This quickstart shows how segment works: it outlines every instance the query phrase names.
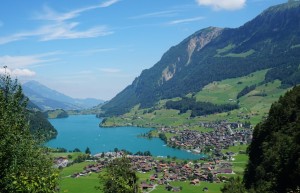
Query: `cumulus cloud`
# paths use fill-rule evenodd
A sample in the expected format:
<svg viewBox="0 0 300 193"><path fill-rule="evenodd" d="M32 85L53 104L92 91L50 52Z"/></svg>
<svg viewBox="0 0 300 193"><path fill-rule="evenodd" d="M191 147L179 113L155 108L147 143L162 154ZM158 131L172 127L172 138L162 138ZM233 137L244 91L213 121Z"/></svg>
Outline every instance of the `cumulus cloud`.
<svg viewBox="0 0 300 193"><path fill-rule="evenodd" d="M4 74L6 73L12 75L10 76L23 77L32 77L36 75L36 73L35 72L28 69L21 69L17 68L19 69L0 68L0 74Z"/></svg>
<svg viewBox="0 0 300 193"><path fill-rule="evenodd" d="M0 63L2 66L6 66L11 69L25 68L26 67L37 65L54 61L58 60L54 58L45 58L47 57L59 54L59 52L50 52L52 53L47 53L35 55L31 55L15 56L8 55L0 56Z"/></svg>
<svg viewBox="0 0 300 193"><path fill-rule="evenodd" d="M196 0L196 2L200 5L209 6L216 10L222 10L220 9L229 10L235 10L240 9L244 7L246 3L246 0Z"/></svg>

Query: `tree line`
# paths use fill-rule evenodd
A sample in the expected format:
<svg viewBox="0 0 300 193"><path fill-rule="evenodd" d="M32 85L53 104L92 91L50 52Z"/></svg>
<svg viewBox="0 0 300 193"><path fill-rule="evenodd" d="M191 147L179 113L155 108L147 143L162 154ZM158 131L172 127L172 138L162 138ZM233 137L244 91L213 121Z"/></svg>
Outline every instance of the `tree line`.
<svg viewBox="0 0 300 193"><path fill-rule="evenodd" d="M196 99L195 98L183 97L181 100L177 101L167 101L166 104L166 108L169 109L175 109L180 111L180 113L185 113L189 110L191 110L191 117L206 115L217 113L226 112L235 109L239 108L238 104L224 104L218 105L208 102L204 102L196 101Z"/></svg>

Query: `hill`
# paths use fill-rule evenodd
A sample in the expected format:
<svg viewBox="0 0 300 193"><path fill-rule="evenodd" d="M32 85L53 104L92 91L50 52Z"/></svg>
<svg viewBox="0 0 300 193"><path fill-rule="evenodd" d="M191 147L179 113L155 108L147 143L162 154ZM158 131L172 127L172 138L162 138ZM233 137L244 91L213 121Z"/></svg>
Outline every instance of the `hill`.
<svg viewBox="0 0 300 193"><path fill-rule="evenodd" d="M175 46L171 47L153 67L143 71L139 77L134 80L132 84L127 87L110 101L102 106L102 109L105 113L99 116L107 116L120 115L130 111L134 106L139 105L140 108L149 108L162 99L167 99L184 96L190 93L194 93L198 92L210 83L227 79L241 77L260 70L268 69L263 81L265 83L271 82L277 79L281 81L281 87L286 88L295 85L300 82L299 60L300 42L300 1L290 1L290 2L272 7L268 9L249 22L236 29L211 27L198 31Z"/></svg>
<svg viewBox="0 0 300 193"><path fill-rule="evenodd" d="M43 110L53 110L57 109L72 110L77 110L91 108L104 102L104 101L96 99L91 98L83 99L75 99L71 97L65 95L61 93L51 89L35 81L29 81L22 85L24 94L29 97L30 100Z"/></svg>
<svg viewBox="0 0 300 193"><path fill-rule="evenodd" d="M279 97L285 93L288 89L280 87L282 81L276 80L270 83L258 84L263 82L268 69L255 72L245 76L236 78L228 79L221 81L216 81L207 85L200 91L196 93L187 95L184 97L193 98L197 101L201 101L219 105L226 104L238 104L240 108L225 112L193 117L190 109L184 113L177 109L167 109L165 104L169 101L179 101L183 98L179 97L169 99L161 100L156 104L149 108L139 108L138 104L128 112L121 116L117 116L104 119L101 126L117 126L132 125L136 126L160 128L161 127L168 127L185 128L185 126L195 129L204 129L199 126L199 122L212 122L226 120L230 122L250 123L251 125L255 125L261 121L263 117L266 117L272 103L278 100ZM237 99L238 94L246 87L251 87L251 85L257 85L253 90Z"/></svg>
<svg viewBox="0 0 300 193"><path fill-rule="evenodd" d="M29 123L30 131L33 135L37 135L41 140L46 141L47 141L56 137L58 133L57 131L49 121L45 117L45 116L42 112L38 111L27 110L27 118Z"/></svg>

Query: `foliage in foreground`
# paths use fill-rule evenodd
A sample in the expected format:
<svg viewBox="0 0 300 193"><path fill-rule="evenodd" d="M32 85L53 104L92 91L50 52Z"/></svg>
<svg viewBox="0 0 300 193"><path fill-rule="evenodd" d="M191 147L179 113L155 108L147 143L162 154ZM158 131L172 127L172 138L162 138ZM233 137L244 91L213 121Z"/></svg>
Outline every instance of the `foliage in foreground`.
<svg viewBox="0 0 300 193"><path fill-rule="evenodd" d="M286 94L285 96L280 98L279 101L273 104L270 110L268 118L263 122L257 125L253 134L253 140L248 149L249 153L249 162L246 169L244 178L246 187L248 189L252 188L257 192L287 192L290 190L296 190L296 188L300 186L300 137L300 86L297 86Z"/></svg>
<svg viewBox="0 0 300 193"><path fill-rule="evenodd" d="M99 176L101 187L97 188L100 189L105 193L139 193L140 191L138 183L138 178L135 172L131 169L130 160L125 157L121 157L123 158L119 158L112 160L112 162L108 164L104 173L101 173Z"/></svg>
<svg viewBox="0 0 300 193"><path fill-rule="evenodd" d="M58 174L56 170L52 168L53 163L49 155L47 155L45 151L33 138L30 132L26 112L27 101L23 95L21 87L16 80L13 81L10 76L5 74L6 75L0 75L0 152L0 192L5 193L16 192L33 193L37 192L50 193L57 191Z"/></svg>
<svg viewBox="0 0 300 193"><path fill-rule="evenodd" d="M280 193L287 192L298 192L300 185L300 133L300 86L296 86L291 91L287 92L285 96L280 98L279 101L274 103L270 109L268 118L256 126L254 130L252 142L248 148L249 160L244 176L244 184L240 183L240 179L231 179L222 189L222 193L232 192L241 193L245 192L244 185L248 192Z"/></svg>
<svg viewBox="0 0 300 193"><path fill-rule="evenodd" d="M243 183L242 184L242 179L239 177L235 178L231 177L228 182L224 185L225 186L221 188L222 193L246 193L246 190Z"/></svg>

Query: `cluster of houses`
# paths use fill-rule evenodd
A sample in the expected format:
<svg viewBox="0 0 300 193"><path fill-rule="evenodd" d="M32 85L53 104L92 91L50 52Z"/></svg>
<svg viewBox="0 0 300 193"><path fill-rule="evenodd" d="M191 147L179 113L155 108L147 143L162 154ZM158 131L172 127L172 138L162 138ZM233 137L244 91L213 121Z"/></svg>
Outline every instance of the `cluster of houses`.
<svg viewBox="0 0 300 193"><path fill-rule="evenodd" d="M240 124L236 123L237 124L231 123L214 123L209 125L202 123L204 126L208 127L213 128L213 131L206 132L202 132L194 130L187 129L179 130L181 129L163 128L157 130L162 133L171 133L175 135L168 140L168 145L179 148L190 150L196 153L206 152L206 148L211 148L215 150L215 152L219 152L223 149L227 149L229 146L233 146L238 144L249 144L252 139L252 129L242 129Z"/></svg>
<svg viewBox="0 0 300 193"><path fill-rule="evenodd" d="M102 169L107 163L97 163L95 164L91 164L83 168L83 170L84 171L75 173L70 177L77 178L83 176L90 175L88 174L95 173L99 173Z"/></svg>
<svg viewBox="0 0 300 193"><path fill-rule="evenodd" d="M67 157L62 156L54 158L54 166L57 168L62 168L67 167L70 162Z"/></svg>
<svg viewBox="0 0 300 193"><path fill-rule="evenodd" d="M215 182L219 183L221 180L218 174L233 174L232 166L230 163L218 160L215 160L211 162L202 163L182 162L168 161L155 159L149 156L143 156L130 155L126 156L131 160L132 169L138 172L145 173L149 173L150 178L146 181L141 182L140 187L141 189L146 190L151 189L158 185L165 185L166 189L173 191L179 191L183 188L179 187L172 187L169 182L176 181L183 181L188 182L192 185L199 185L202 181L206 181ZM74 173L72 177L76 178L94 173L98 173L109 163L109 159L100 159L102 160L91 164L85 167L82 172ZM110 156L110 160L116 158L117 156L113 157ZM120 151L118 156L123 153Z"/></svg>

